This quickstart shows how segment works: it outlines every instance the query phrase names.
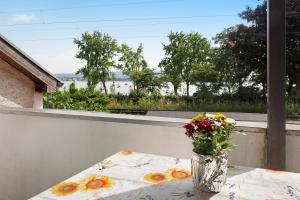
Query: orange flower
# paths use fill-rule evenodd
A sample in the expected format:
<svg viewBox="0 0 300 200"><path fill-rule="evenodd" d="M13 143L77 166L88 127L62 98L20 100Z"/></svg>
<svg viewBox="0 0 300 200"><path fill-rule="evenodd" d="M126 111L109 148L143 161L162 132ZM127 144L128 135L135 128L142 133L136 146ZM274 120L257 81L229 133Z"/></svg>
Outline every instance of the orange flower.
<svg viewBox="0 0 300 200"><path fill-rule="evenodd" d="M185 179L191 177L191 175L190 171L182 169L177 169L173 168L173 169L168 170L168 173L173 180L180 180Z"/></svg>
<svg viewBox="0 0 300 200"><path fill-rule="evenodd" d="M76 192L77 190L78 192L78 184L73 182L68 182L70 183L62 183L58 184L52 188L52 193L53 193L59 196L65 196L70 195Z"/></svg>
<svg viewBox="0 0 300 200"><path fill-rule="evenodd" d="M144 177L145 180L149 182L157 184L165 182L170 180L171 179L169 175L164 173L148 173L150 174L146 174Z"/></svg>
<svg viewBox="0 0 300 200"><path fill-rule="evenodd" d="M85 191L92 191L102 189L108 189L112 187L112 182L110 178L105 176L92 176L87 178L82 181L81 180L80 187L79 185L80 190Z"/></svg>

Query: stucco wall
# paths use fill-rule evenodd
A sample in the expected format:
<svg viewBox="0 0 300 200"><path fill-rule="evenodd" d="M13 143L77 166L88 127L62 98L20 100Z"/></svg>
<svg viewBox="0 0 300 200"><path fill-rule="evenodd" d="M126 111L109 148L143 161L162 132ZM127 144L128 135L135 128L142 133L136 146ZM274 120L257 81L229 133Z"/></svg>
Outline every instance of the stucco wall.
<svg viewBox="0 0 300 200"><path fill-rule="evenodd" d="M11 200L26 199L39 193L57 183L64 180L115 153L123 149L127 150L186 158L190 157L192 150L191 144L184 134L182 126L186 119L163 118L153 117L118 115L87 112L63 111L54 111L44 110L38 111L13 109L6 111L0 109L0 194L0 200ZM238 128L245 131L246 135L234 135L231 142L238 145L235 151L230 152L230 164L257 167L265 167L266 132L265 123L238 122ZM287 139L287 170L296 172L300 172L300 145L300 135L298 127L287 126L294 129L288 132Z"/></svg>
<svg viewBox="0 0 300 200"><path fill-rule="evenodd" d="M34 96L33 108L38 109L43 109L43 98L44 94L41 92L35 91Z"/></svg>
<svg viewBox="0 0 300 200"><path fill-rule="evenodd" d="M35 87L34 82L31 80L26 76L15 68L11 66L3 60L0 57L0 105L4 106L15 107L19 107L32 108L34 103L34 99Z"/></svg>
<svg viewBox="0 0 300 200"><path fill-rule="evenodd" d="M100 121L89 120L34 116L26 115L0 114L0 158L6 162L1 162L0 166L0 193L3 199L26 199L67 178L83 170L109 156L123 149L156 154L187 158L191 157L192 149L191 142L185 137L182 125L177 125L167 126L151 124L151 119L148 124L138 124L133 120L129 120L125 123L116 122L113 118L109 121L103 121L99 118ZM234 164L258 167L263 167L265 133L262 129L249 128L247 136L233 136L233 142L239 145L237 151L230 152L230 163Z"/></svg>

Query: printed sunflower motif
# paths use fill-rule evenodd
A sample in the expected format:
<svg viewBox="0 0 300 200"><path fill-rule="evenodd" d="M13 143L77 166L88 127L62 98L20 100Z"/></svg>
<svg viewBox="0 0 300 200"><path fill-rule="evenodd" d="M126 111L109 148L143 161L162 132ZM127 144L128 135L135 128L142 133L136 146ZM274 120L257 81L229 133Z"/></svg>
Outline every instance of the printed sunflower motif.
<svg viewBox="0 0 300 200"><path fill-rule="evenodd" d="M144 181L145 180L149 182L157 184L165 182L170 180L171 178L168 174L162 173L148 173L150 174L146 174L144 177Z"/></svg>
<svg viewBox="0 0 300 200"><path fill-rule="evenodd" d="M118 154L123 156L127 156L133 153L132 152L132 151L127 150L123 150L118 153Z"/></svg>
<svg viewBox="0 0 300 200"><path fill-rule="evenodd" d="M176 169L174 168L167 171L167 172L172 179L175 180L180 180L184 179L192 177L191 176L191 172L187 170L181 169Z"/></svg>
<svg viewBox="0 0 300 200"><path fill-rule="evenodd" d="M110 178L105 176L91 176L81 181L80 186L79 184L79 189L82 191L92 191L102 189L108 189L112 187L112 182Z"/></svg>
<svg viewBox="0 0 300 200"><path fill-rule="evenodd" d="M66 182L58 184L53 187L52 188L51 192L58 196L65 196L70 195L76 192L77 190L78 192L78 187L79 187L77 183L73 182L65 183Z"/></svg>
<svg viewBox="0 0 300 200"><path fill-rule="evenodd" d="M266 172L276 174L280 174L285 173L285 171L275 170L269 169L265 169Z"/></svg>

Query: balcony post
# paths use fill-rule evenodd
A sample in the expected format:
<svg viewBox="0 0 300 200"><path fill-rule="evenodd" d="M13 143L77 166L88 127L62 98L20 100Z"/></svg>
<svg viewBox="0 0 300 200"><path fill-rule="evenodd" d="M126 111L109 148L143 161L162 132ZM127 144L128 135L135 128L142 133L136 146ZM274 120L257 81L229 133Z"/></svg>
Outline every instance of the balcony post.
<svg viewBox="0 0 300 200"><path fill-rule="evenodd" d="M268 50L268 81L267 79L268 87L268 111L267 134L267 167L276 170L285 170L286 154L286 136L285 123L286 119L285 106L285 86L286 64L286 53L285 49L286 43L286 27L285 29L286 19L285 0L268 0L268 38L267 42Z"/></svg>

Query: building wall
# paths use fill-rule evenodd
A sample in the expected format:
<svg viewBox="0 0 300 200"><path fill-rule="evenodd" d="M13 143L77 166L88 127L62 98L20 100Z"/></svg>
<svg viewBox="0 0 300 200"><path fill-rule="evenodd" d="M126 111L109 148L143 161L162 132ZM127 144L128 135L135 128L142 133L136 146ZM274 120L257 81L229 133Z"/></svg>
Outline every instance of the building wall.
<svg viewBox="0 0 300 200"><path fill-rule="evenodd" d="M0 200L11 200L26 199L39 193L59 182L64 180L121 150L129 150L190 159L192 152L191 142L185 135L181 124L187 119L179 119L137 116L119 115L85 112L40 110L42 111L19 111L20 109L13 109L6 111L0 109ZM238 145L236 149L229 153L229 164L256 167L265 167L266 150L266 134L265 123L249 122L237 122L237 129L245 130L246 136L233 134L232 143ZM287 171L300 172L300 132L299 125L295 125L292 131L287 131ZM170 121L177 124L165 124Z"/></svg>
<svg viewBox="0 0 300 200"><path fill-rule="evenodd" d="M184 131L181 125L176 125L168 126L151 124L151 120L139 124L129 118L126 123L115 122L114 118L103 120L99 117L98 121L92 120L65 118L58 118L50 115L45 117L26 115L4 114L0 113L0 157L2 161L0 165L0 193L4 199L11 200L26 199L39 193L57 183L87 168L122 149L184 158L190 158L192 151L191 141L184 135ZM230 152L230 164L258 167L264 167L265 129L250 128L245 130L248 134L245 136L239 135L233 136L232 142L238 145L237 150Z"/></svg>
<svg viewBox="0 0 300 200"><path fill-rule="evenodd" d="M12 66L10 65L0 58L0 106L16 107L33 108L33 107L37 108L41 107L40 102L42 99L42 95L35 95L35 83L25 75Z"/></svg>
<svg viewBox="0 0 300 200"><path fill-rule="evenodd" d="M34 96L33 108L38 109L43 109L43 98L44 94L41 92L35 91Z"/></svg>

